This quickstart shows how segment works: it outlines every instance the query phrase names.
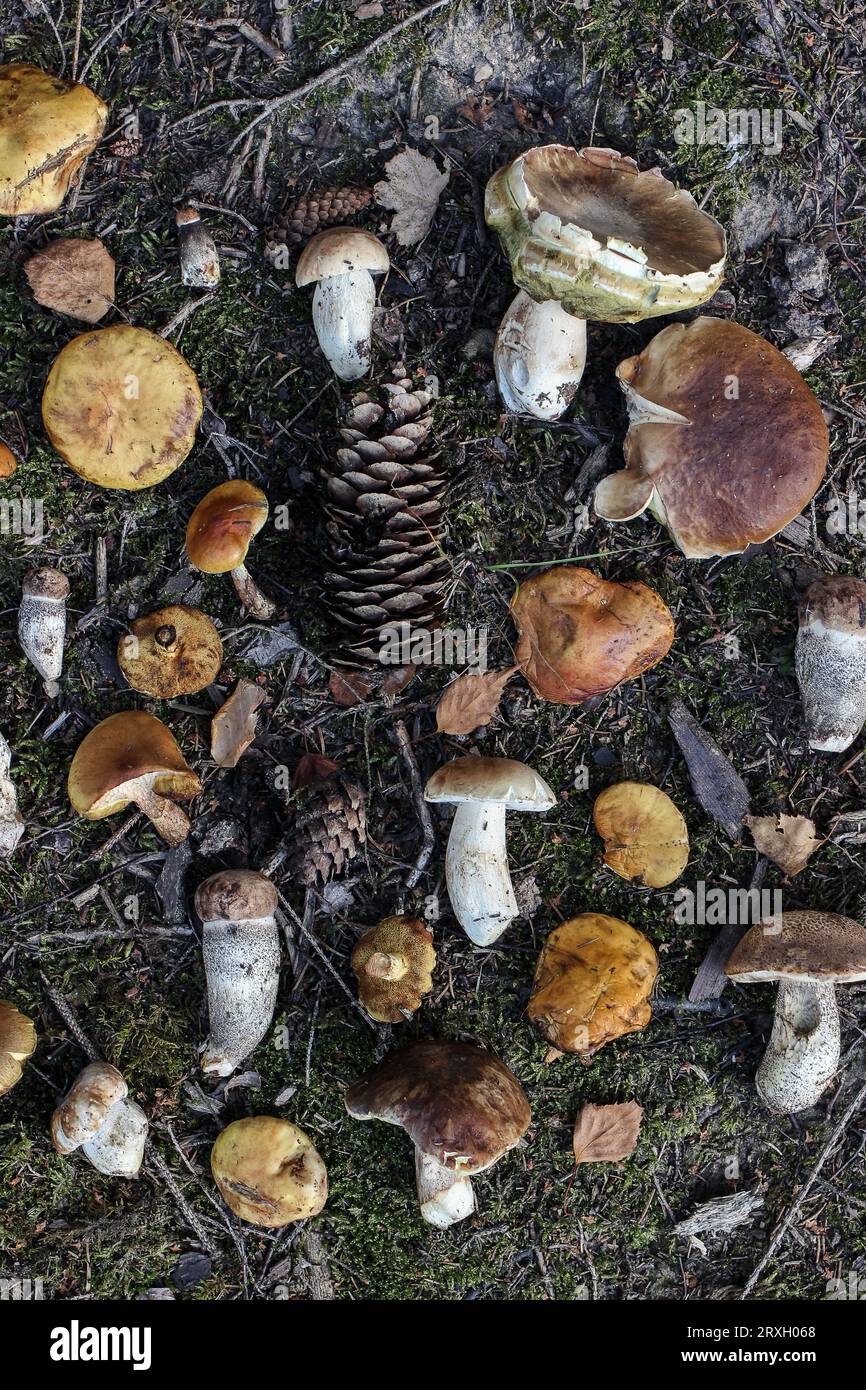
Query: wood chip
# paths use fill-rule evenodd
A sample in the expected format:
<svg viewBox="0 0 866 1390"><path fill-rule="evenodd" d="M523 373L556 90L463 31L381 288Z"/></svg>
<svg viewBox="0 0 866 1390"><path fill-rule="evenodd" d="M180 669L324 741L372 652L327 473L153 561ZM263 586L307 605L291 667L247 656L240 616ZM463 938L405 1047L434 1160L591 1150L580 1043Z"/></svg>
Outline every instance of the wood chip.
<svg viewBox="0 0 866 1390"><path fill-rule="evenodd" d="M745 818L750 809L749 794L744 782L711 736L704 731L679 699L674 699L669 707L668 720L687 765L695 797L704 810L725 829L732 839L739 839Z"/></svg>
<svg viewBox="0 0 866 1390"><path fill-rule="evenodd" d="M677 1235L693 1238L704 1234L711 1235L728 1234L742 1225L749 1224L765 1203L761 1192L747 1192L743 1191L711 1200L697 1207L690 1216L677 1223L674 1229Z"/></svg>

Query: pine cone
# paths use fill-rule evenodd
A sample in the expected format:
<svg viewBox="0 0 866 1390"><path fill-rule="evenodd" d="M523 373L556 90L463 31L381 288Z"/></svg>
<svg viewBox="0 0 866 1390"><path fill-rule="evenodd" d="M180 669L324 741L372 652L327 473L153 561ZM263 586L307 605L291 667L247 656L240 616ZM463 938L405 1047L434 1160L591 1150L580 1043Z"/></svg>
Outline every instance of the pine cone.
<svg viewBox="0 0 866 1390"><path fill-rule="evenodd" d="M272 260L283 247L297 246L325 226L348 222L372 201L371 188L351 186L327 186L290 199L276 219L266 230L265 256Z"/></svg>
<svg viewBox="0 0 866 1390"><path fill-rule="evenodd" d="M304 884L311 887L322 886L341 874L349 862L357 856L366 841L366 808L363 789L328 760L308 755L299 769L303 794L294 819L295 846L293 856L297 870ZM319 764L311 769L312 781L305 781L302 769L309 762Z"/></svg>
<svg viewBox="0 0 866 1390"><path fill-rule="evenodd" d="M345 443L325 470L327 531L326 605L343 635L334 660L347 667L378 665L381 659L383 629L399 629L410 638L414 629L429 631L441 625L449 566L443 552L445 479L437 456L416 457L431 428L430 393L414 387L411 379L399 379L383 387L379 399L367 392L356 396L341 434Z"/></svg>

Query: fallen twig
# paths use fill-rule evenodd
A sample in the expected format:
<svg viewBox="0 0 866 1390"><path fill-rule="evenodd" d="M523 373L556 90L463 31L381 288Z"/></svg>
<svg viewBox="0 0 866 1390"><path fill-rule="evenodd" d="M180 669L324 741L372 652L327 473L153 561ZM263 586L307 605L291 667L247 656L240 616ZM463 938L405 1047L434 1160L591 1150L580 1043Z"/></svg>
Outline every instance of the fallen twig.
<svg viewBox="0 0 866 1390"><path fill-rule="evenodd" d="M423 842L413 867L406 879L406 888L411 889L416 886L428 866L435 847L436 838L428 803L424 797L424 791L417 763L413 753L411 741L404 722L398 719L395 729L402 757L410 777L413 801L423 831Z"/></svg>
<svg viewBox="0 0 866 1390"><path fill-rule="evenodd" d="M47 994L55 1009L63 1020L72 1036L91 1061L99 1060L101 1055L79 1022L71 1006L43 972L40 972L40 977L45 988Z"/></svg>
<svg viewBox="0 0 866 1390"><path fill-rule="evenodd" d="M213 1243L193 1210L184 1197L173 1175L164 1160L155 1150L151 1149L145 1168L156 1172L168 1190L175 1204L209 1256L216 1263L219 1258L219 1251Z"/></svg>

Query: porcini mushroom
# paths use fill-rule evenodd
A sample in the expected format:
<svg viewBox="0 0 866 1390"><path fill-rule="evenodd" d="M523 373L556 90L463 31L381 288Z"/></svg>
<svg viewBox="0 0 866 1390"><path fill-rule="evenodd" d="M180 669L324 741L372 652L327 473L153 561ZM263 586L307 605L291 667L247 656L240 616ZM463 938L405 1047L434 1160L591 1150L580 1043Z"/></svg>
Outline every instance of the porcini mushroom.
<svg viewBox="0 0 866 1390"><path fill-rule="evenodd" d="M532 148L495 173L486 185L485 218L498 234L509 257L514 281L540 303L556 298L568 312L580 318L614 322L634 322L708 301L721 283L726 252L725 232L713 218L699 209L689 193L675 188L656 168L641 172L634 160L609 149L551 144Z"/></svg>
<svg viewBox="0 0 866 1390"><path fill-rule="evenodd" d="M199 610L181 605L170 605L129 623L130 631L120 637L117 650L118 663L131 688L158 699L171 699L200 692L215 681L222 664L222 644L216 628L210 619Z"/></svg>
<svg viewBox="0 0 866 1390"><path fill-rule="evenodd" d="M624 780L607 788L598 795L593 807L593 818L596 829L605 842L604 863L621 877L628 880L638 879L648 887L657 888L668 886L680 876L688 862L689 848L688 832L682 815L670 797L656 786Z"/></svg>
<svg viewBox="0 0 866 1390"><path fill-rule="evenodd" d="M9 1001L0 1000L0 1098L16 1085L23 1075L24 1064L35 1051L37 1039L34 1024Z"/></svg>
<svg viewBox="0 0 866 1390"><path fill-rule="evenodd" d="M375 298L373 274L388 272L390 262L386 247L371 233L354 227L341 226L323 230L310 238L300 256L296 270L296 285L300 287L316 282L313 304L313 323L318 341L336 376L346 382L365 376L370 369L372 327Z"/></svg>
<svg viewBox="0 0 866 1390"><path fill-rule="evenodd" d="M751 927L733 951L725 967L726 976L739 983L779 981L771 1038L756 1075L757 1090L770 1110L783 1114L793 1114L815 1105L837 1072L840 1056L840 1025L835 985L866 980L866 930L858 922L836 914L806 910L781 913Z"/></svg>
<svg viewBox="0 0 866 1390"><path fill-rule="evenodd" d="M328 1193L328 1177L324 1162L310 1139L300 1128L281 1118L258 1116L236 1120L220 1133L211 1151L211 1168L215 1183L230 1210L244 1221L259 1227L276 1228L314 1216L324 1208Z"/></svg>
<svg viewBox="0 0 866 1390"><path fill-rule="evenodd" d="M0 66L0 216L52 213L58 209L84 161L100 141L109 113L106 104L88 87L56 77L29 63L14 63Z"/></svg>
<svg viewBox="0 0 866 1390"><path fill-rule="evenodd" d="M115 1177L134 1177L141 1167L148 1130L148 1120L143 1110L128 1098L128 1086L118 1069L107 1063L99 1061L90 1064L81 1071L68 1094L54 1112L51 1127L54 1148L64 1156L80 1148L98 1172Z"/></svg>
<svg viewBox="0 0 866 1390"><path fill-rule="evenodd" d="M147 816L160 836L171 845L179 844L189 833L189 821L181 807L168 797L190 801L203 790L200 781L187 765L173 735L159 719L145 711L126 711L107 717L87 734L74 755L68 777L68 792L73 808L88 820L100 820L135 805Z"/></svg>
<svg viewBox="0 0 866 1390"><path fill-rule="evenodd" d="M406 915L398 915L383 920L359 939L352 953L352 966L357 977L360 1002L372 1018L383 1023L400 1022L420 1007L422 997L432 989L432 972L436 959L432 935L419 919Z"/></svg>
<svg viewBox="0 0 866 1390"><path fill-rule="evenodd" d="M258 1045L270 1027L276 1001L280 969L279 935L276 921L277 893L273 884L260 873L247 870L225 870L202 881L195 893L195 909L203 924L202 941L207 987L210 1034L200 1063L206 1075L228 1076Z"/></svg>
<svg viewBox="0 0 866 1390"><path fill-rule="evenodd" d="M78 335L61 350L49 372L42 399L42 418L51 444L78 476L105 489L138 490L160 483L181 465L191 450L202 411L202 396L195 373L178 351L164 339L141 328L121 324Z"/></svg>
<svg viewBox="0 0 866 1390"><path fill-rule="evenodd" d="M66 603L70 590L69 580L59 571L48 567L31 571L24 578L18 616L18 632L19 642L26 656L42 678L46 695L53 700L60 692L59 682L62 675L66 624Z"/></svg>
<svg viewBox="0 0 866 1390"><path fill-rule="evenodd" d="M586 363L586 325L584 320L566 312L555 299L537 303L522 289L508 308L499 326L494 351L494 367L499 391L507 410L518 413L528 413L540 419L556 419L568 409L576 393Z"/></svg>
<svg viewBox="0 0 866 1390"><path fill-rule="evenodd" d="M348 1089L345 1100L348 1113L358 1120L377 1119L402 1127L415 1144L416 1182L421 1214L430 1225L444 1229L472 1214L476 1205L470 1178L487 1170L521 1140L531 1120L529 1103L516 1077L495 1055L474 1044L422 1039L393 1054Z"/></svg>
<svg viewBox="0 0 866 1390"><path fill-rule="evenodd" d="M866 719L866 582L854 577L826 576L810 584L801 601L795 652L796 670L811 748L818 751L837 752L846 750L858 735Z"/></svg>
<svg viewBox="0 0 866 1390"><path fill-rule="evenodd" d="M426 784L424 796L428 802L457 805L446 850L446 880L453 913L471 941L480 946L493 944L519 913L511 881L506 847L505 810L540 813L550 809L557 801L554 792L533 769L512 759L471 755L457 758L437 770Z"/></svg>
<svg viewBox="0 0 866 1390"><path fill-rule="evenodd" d="M609 581L580 566L560 565L539 573L520 585L511 601L511 613L519 634L514 659L537 696L553 703L576 704L607 693L656 665L668 653L674 637L673 617L663 600L652 588L639 581Z"/></svg>
<svg viewBox="0 0 866 1390"><path fill-rule="evenodd" d="M656 335L642 353L621 362L616 372L626 396L630 425L624 446L626 468L602 479L595 491L595 508L602 519L626 522L649 509L688 559L736 554L779 533L810 502L824 475L828 457L828 433L819 402L789 360L767 341L736 322L700 316L687 325L675 322Z"/></svg>
<svg viewBox="0 0 866 1390"><path fill-rule="evenodd" d="M276 606L262 594L249 574L244 563L251 542L265 524L268 517L268 500L263 490L245 480L237 479L216 486L197 504L187 525L186 546L190 563L201 572L212 574L230 573L237 594L245 608L255 619L266 620L273 615Z"/></svg>
<svg viewBox="0 0 866 1390"><path fill-rule="evenodd" d="M11 762L11 748L4 735L0 732L0 858L8 857L16 848L25 830L25 823L18 811L17 792L9 774Z"/></svg>
<svg viewBox="0 0 866 1390"><path fill-rule="evenodd" d="M548 935L540 956L527 1013L556 1052L574 1052L589 1056L609 1041L645 1028L651 1019L650 997L658 971L658 958L652 945L642 933L623 920L601 913L589 912L566 921Z"/></svg>

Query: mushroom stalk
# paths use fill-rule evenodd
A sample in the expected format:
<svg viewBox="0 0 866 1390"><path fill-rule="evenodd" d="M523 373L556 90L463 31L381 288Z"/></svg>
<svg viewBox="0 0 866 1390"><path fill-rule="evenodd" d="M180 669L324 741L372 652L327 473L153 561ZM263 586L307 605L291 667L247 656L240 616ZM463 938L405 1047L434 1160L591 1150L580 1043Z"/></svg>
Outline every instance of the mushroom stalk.
<svg viewBox="0 0 866 1390"><path fill-rule="evenodd" d="M757 1088L767 1107L779 1114L793 1114L815 1105L837 1071L840 1057L840 1023L834 984L793 979L780 981L770 1041L756 1076Z"/></svg>
<svg viewBox="0 0 866 1390"><path fill-rule="evenodd" d="M105 1175L117 1177L135 1177L141 1167L148 1130L148 1121L145 1113L137 1103L126 1098L117 1102L109 1112L105 1122L93 1139L82 1146L82 1151L96 1169Z"/></svg>
<svg viewBox="0 0 866 1390"><path fill-rule="evenodd" d="M17 846L24 832L25 823L18 811L17 792L9 774L11 759L11 749L5 737L0 732L0 858L10 856Z"/></svg>
<svg viewBox="0 0 866 1390"><path fill-rule="evenodd" d="M400 955L383 952L374 952L366 962L364 969L368 975L375 979L387 981L396 981L401 979L406 975L408 968L406 960Z"/></svg>
<svg viewBox="0 0 866 1390"><path fill-rule="evenodd" d="M457 806L448 842L446 857L446 882L454 914L468 936L476 945L487 946L496 941L518 914L518 908L511 881L507 854L505 828L505 805L500 801L466 801Z"/></svg>
<svg viewBox="0 0 866 1390"><path fill-rule="evenodd" d="M232 581L243 606L253 618L264 621L273 616L276 606L273 602L266 598L259 589L247 570L245 564L240 564L230 571Z"/></svg>
<svg viewBox="0 0 866 1390"><path fill-rule="evenodd" d="M343 274L324 278L317 283L313 300L312 316L317 339L336 376L345 382L361 378L369 372L371 363L371 343L373 316L375 304L375 287L371 274L364 268Z"/></svg>
<svg viewBox="0 0 866 1390"><path fill-rule="evenodd" d="M500 394L507 409L517 413L528 413L540 419L557 419L568 409L576 393L586 362L586 321L566 312L555 299L538 303L521 290L504 315L498 331L494 354L495 375Z"/></svg>
<svg viewBox="0 0 866 1390"><path fill-rule="evenodd" d="M475 1209L475 1199L471 1181L468 1177L462 1177L453 1170L442 1164L434 1156L423 1153L416 1145L415 1154L417 1192L422 1216L429 1224L440 1229L445 1229L471 1215Z"/></svg>
<svg viewBox="0 0 866 1390"><path fill-rule="evenodd" d="M190 829L189 818L178 804L155 792L151 785L141 784L131 788L129 798L151 822L162 839L172 846L180 845L188 836Z"/></svg>
<svg viewBox="0 0 866 1390"><path fill-rule="evenodd" d="M70 588L68 580L60 571L46 568L31 572L25 577L18 617L18 634L20 644L26 656L42 678L46 694L52 700L60 694L59 680L62 675L66 626L66 602Z"/></svg>
<svg viewBox="0 0 866 1390"><path fill-rule="evenodd" d="M207 985L210 1034L200 1063L205 1074L226 1077L255 1049L270 1027L276 1002L280 969L280 954L277 924L273 915L262 918L234 920L222 919L205 921L203 928L203 952Z"/></svg>

